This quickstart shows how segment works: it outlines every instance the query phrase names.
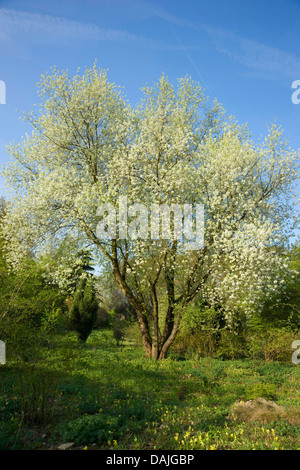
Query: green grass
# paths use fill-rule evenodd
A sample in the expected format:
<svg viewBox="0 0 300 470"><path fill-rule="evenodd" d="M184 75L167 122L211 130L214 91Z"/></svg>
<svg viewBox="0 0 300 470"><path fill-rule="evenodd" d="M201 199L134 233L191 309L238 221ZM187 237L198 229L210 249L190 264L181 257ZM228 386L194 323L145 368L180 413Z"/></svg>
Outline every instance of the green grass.
<svg viewBox="0 0 300 470"><path fill-rule="evenodd" d="M9 359L6 365L0 367L0 449L54 449L61 443L74 442L73 448L104 449L161 449L165 450L198 449L299 449L300 427L300 391L299 386L300 368L290 363L266 363L262 361L197 358L182 360L174 355L163 361L155 362L144 358L143 350L128 344L117 347L110 330L95 330L85 344L78 344L75 335L70 333L52 338L46 347L42 348L34 362ZM233 403L258 397L274 400L288 411L286 418L279 418L262 422L241 422L229 419L230 409Z"/></svg>

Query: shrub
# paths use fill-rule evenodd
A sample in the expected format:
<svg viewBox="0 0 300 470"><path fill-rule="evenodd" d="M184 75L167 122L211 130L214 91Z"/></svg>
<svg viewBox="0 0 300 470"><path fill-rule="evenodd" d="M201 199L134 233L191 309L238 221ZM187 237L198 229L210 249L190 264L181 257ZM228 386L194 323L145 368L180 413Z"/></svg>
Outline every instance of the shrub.
<svg viewBox="0 0 300 470"><path fill-rule="evenodd" d="M48 424L53 418L55 410L55 401L58 397L58 391L57 389L58 379L51 374L38 370L34 365L25 369L25 372L20 370L19 377L19 385L17 393L18 398L19 412L21 416L22 424L31 425L35 424L42 425Z"/></svg>
<svg viewBox="0 0 300 470"><path fill-rule="evenodd" d="M299 335L292 331L286 328L265 328L251 334L249 340L249 349L253 356L254 357L261 357L268 362L278 361L287 362L291 362L292 349L291 348L292 344L295 339L299 339Z"/></svg>
<svg viewBox="0 0 300 470"><path fill-rule="evenodd" d="M217 349L216 356L220 357L224 359L236 359L248 356L247 355L248 351L245 335L244 333L238 334L229 330L224 329L221 333L221 338Z"/></svg>
<svg viewBox="0 0 300 470"><path fill-rule="evenodd" d="M137 347L142 347L143 345L142 339L139 326L137 322L130 322L126 327L124 337L132 344Z"/></svg>
<svg viewBox="0 0 300 470"><path fill-rule="evenodd" d="M245 392L245 399L248 400L253 400L261 397L267 399L273 400L276 399L276 392L277 388L275 384L267 383L255 383L247 386Z"/></svg>
<svg viewBox="0 0 300 470"><path fill-rule="evenodd" d="M79 283L75 293L69 314L70 323L72 328L77 332L79 341L85 342L90 334L96 321L98 306L96 295L91 280L86 278L82 278Z"/></svg>
<svg viewBox="0 0 300 470"><path fill-rule="evenodd" d="M118 437L118 418L114 417L109 417L106 415L99 413L98 414L83 416L71 421L66 422L61 425L60 430L61 438L65 441L71 441L78 445L83 444L87 445L97 443L99 444L109 439L114 439Z"/></svg>
<svg viewBox="0 0 300 470"><path fill-rule="evenodd" d="M13 419L9 421L0 421L0 450L21 450L22 446L19 439L19 426L16 420Z"/></svg>
<svg viewBox="0 0 300 470"><path fill-rule="evenodd" d="M189 333L181 330L177 336L175 341L172 347L172 351L180 355L186 355L194 354L205 357L214 355L216 345L215 340L211 331L203 331L199 330Z"/></svg>
<svg viewBox="0 0 300 470"><path fill-rule="evenodd" d="M116 341L118 347L125 334L126 325L127 323L124 316L119 314L114 314L113 329L113 336Z"/></svg>
<svg viewBox="0 0 300 470"><path fill-rule="evenodd" d="M222 329L225 325L223 316L222 309L218 308L215 309L203 302L196 302L196 304L188 306L182 319L180 329L171 350L180 354L189 354L194 353L201 356L213 356L219 340Z"/></svg>

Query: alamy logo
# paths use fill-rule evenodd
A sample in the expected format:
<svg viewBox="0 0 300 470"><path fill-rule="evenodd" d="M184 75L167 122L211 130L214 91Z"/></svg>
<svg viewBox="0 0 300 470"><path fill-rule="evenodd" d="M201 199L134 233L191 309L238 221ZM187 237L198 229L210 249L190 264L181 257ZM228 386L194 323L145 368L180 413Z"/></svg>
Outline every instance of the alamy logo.
<svg viewBox="0 0 300 470"><path fill-rule="evenodd" d="M5 364L6 362L6 347L4 342L0 340L0 364Z"/></svg>
<svg viewBox="0 0 300 470"><path fill-rule="evenodd" d="M6 86L4 81L0 80L0 104L6 104Z"/></svg>
<svg viewBox="0 0 300 470"><path fill-rule="evenodd" d="M296 349L292 355L292 362L293 364L298 365L300 362L300 358L297 356L300 355L300 340L295 340L292 344L292 349ZM297 349L295 348L299 348Z"/></svg>
<svg viewBox="0 0 300 470"><path fill-rule="evenodd" d="M101 204L98 208L96 215L102 217L96 228L97 237L102 240L112 239L148 239L149 235L152 240L164 239L171 240L177 240L181 243L184 250L194 250L201 249L204 244L204 206L201 204L195 204L195 214L193 214L193 204L183 204L182 208L180 204L163 204L161 205L153 203L148 209L144 204L139 203L135 203L131 205L127 205L127 196L119 197L118 215L116 209L112 203Z"/></svg>
<svg viewBox="0 0 300 470"><path fill-rule="evenodd" d="M292 88L297 90L292 94L292 95L291 99L293 104L299 104L300 102L300 80L294 80L292 84Z"/></svg>

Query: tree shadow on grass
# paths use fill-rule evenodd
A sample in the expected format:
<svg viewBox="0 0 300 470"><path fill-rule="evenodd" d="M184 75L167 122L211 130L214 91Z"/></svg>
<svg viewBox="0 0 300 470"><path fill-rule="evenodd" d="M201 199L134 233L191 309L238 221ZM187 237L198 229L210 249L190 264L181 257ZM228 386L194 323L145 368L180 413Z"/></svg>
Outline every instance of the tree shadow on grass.
<svg viewBox="0 0 300 470"><path fill-rule="evenodd" d="M58 442L73 442L78 446L95 444L100 447L108 442L140 433L152 422L160 423L161 413L160 408L166 396L168 381L164 373L157 371L149 371L126 364L126 371L119 374L114 364L107 370L91 379L85 376L82 369L68 374L64 371L53 370L45 364L23 364L19 366L6 366L5 371L1 371L0 428L0 449L8 449L45 448L43 442L47 442L46 448L55 448ZM94 363L86 372L91 372L95 367ZM151 387L155 383L158 387Z"/></svg>
<svg viewBox="0 0 300 470"><path fill-rule="evenodd" d="M154 361L144 358L142 349L125 346L117 346L107 332L106 336L102 334L91 335L87 343L79 344L70 336L53 339L34 363L29 362L5 366L2 397L6 404L4 408L6 423L13 418L14 428L5 430L6 436L11 439L2 440L2 447L10 448L12 441L21 448L39 448L45 440L47 448L54 448L57 442L73 442L79 446L95 444L100 447L107 446L107 441L118 440L129 442L132 436L141 434L149 428L151 422L160 427L162 416L166 408L184 408L189 399L189 394L208 387L200 370L190 372L185 361L176 361L169 359L162 361ZM30 432L33 437L28 439Z"/></svg>

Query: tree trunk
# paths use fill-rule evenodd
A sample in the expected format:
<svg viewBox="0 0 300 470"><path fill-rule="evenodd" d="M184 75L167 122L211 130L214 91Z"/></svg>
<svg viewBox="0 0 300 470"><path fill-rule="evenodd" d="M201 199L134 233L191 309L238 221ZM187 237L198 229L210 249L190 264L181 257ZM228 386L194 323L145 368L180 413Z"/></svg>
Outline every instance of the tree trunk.
<svg viewBox="0 0 300 470"><path fill-rule="evenodd" d="M160 350L159 356L158 359L162 359L166 358L168 351L173 342L174 341L178 331L178 328L179 324L175 323L177 324L174 324L171 334L168 337L162 346Z"/></svg>
<svg viewBox="0 0 300 470"><path fill-rule="evenodd" d="M117 262L113 262L113 273L115 278L123 293L127 299L129 303L133 306L137 314L139 325L143 343L145 349L145 353L146 357L152 357L152 341L149 329L148 319L143 311L142 306L135 296L133 294L124 279L121 275L118 264Z"/></svg>
<svg viewBox="0 0 300 470"><path fill-rule="evenodd" d="M159 355L159 335L158 314L158 301L156 293L155 285L153 285L151 295L152 293L152 302L153 306L152 321L152 359L157 360Z"/></svg>
<svg viewBox="0 0 300 470"><path fill-rule="evenodd" d="M149 333L149 328L147 320L145 316L142 312L138 311L137 312L139 326L142 338L142 340L145 350L145 357L152 357L152 342L151 337Z"/></svg>
<svg viewBox="0 0 300 470"><path fill-rule="evenodd" d="M137 314L139 326L142 338L143 345L145 349L145 356L157 360L166 358L167 353L177 334L179 325L180 315L178 315L176 321L174 321L174 276L172 276L168 283L169 285L169 304L166 316L164 330L162 336L159 327L159 314L158 301L155 286L155 282L152 286L151 294L152 300L152 335L151 335L147 317L142 307L142 304L133 293L120 273L119 266L115 259L113 262L113 274L123 293L129 302L135 309Z"/></svg>
<svg viewBox="0 0 300 470"><path fill-rule="evenodd" d="M159 347L158 334L158 330L157 319L154 319L153 324L152 344L152 350L151 355L152 353L152 359L157 360L159 355Z"/></svg>

